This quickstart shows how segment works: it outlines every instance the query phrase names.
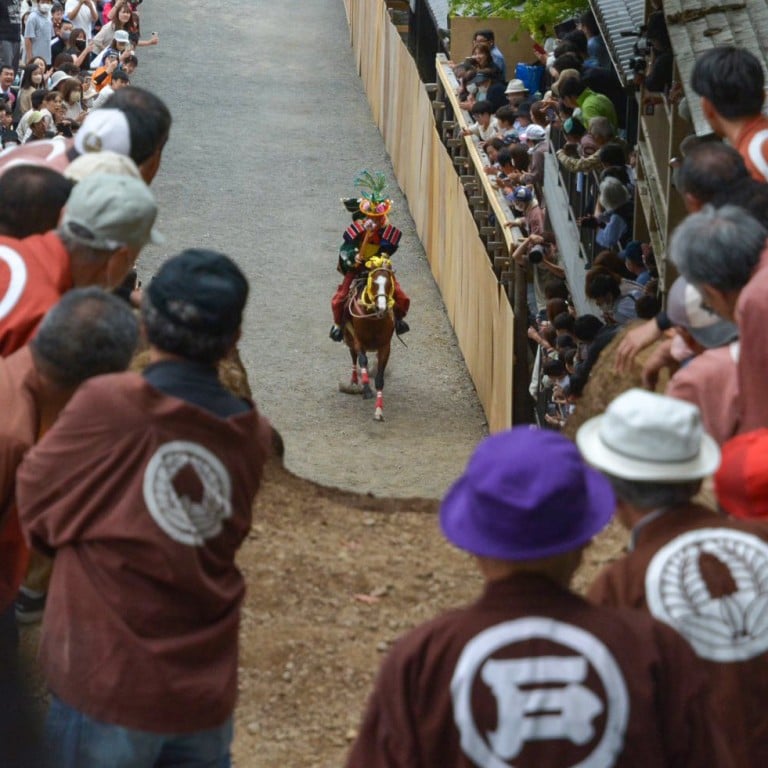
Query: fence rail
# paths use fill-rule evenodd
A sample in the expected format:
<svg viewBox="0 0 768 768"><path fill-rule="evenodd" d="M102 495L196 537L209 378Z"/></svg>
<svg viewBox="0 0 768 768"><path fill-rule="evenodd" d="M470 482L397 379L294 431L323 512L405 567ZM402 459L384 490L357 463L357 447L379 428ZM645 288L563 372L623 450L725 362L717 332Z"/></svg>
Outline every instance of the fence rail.
<svg viewBox="0 0 768 768"><path fill-rule="evenodd" d="M395 175L405 196L470 374L475 385L492 432L508 428L513 422L513 400L518 408L525 402L513 394L515 363L515 317L508 293L515 280L501 282L486 249L487 239L500 244L493 252L509 256L509 232L480 232L456 167L436 128L431 99L414 62L389 17L384 0L345 0L356 61L374 116L392 160ZM527 371L527 344L521 344L517 365ZM527 317L523 313L522 330L525 335ZM527 373L521 383L527 386Z"/></svg>

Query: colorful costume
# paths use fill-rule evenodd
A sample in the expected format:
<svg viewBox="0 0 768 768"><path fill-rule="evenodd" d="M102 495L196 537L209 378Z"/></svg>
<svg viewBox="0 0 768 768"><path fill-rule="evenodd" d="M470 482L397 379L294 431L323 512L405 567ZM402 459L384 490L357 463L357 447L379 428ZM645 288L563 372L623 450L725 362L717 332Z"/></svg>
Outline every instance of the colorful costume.
<svg viewBox="0 0 768 768"><path fill-rule="evenodd" d="M365 171L356 181L361 188L369 189L360 199L344 200L345 207L353 213L353 222L344 232L342 245L340 249L337 269L345 276L333 296L331 302L334 322L329 335L334 341L341 341L343 337L342 329L346 302L354 280L365 273L365 262L375 256L389 257L397 250L402 233L388 222L387 215L391 208L392 201L383 197L385 181L382 173L374 177ZM396 280L394 290L396 333L401 334L410 330L408 325L403 319L409 310L410 300Z"/></svg>

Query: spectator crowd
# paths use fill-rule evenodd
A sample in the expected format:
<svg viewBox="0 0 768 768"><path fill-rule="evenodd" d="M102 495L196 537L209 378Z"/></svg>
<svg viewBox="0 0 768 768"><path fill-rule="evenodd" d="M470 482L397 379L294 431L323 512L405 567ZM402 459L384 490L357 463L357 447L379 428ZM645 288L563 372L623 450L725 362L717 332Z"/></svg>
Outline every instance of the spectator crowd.
<svg viewBox="0 0 768 768"><path fill-rule="evenodd" d="M758 423L749 413L761 407L754 383L762 374L749 376L738 352L747 320L739 311L717 311L700 276L696 282L686 273L680 252L693 246L680 235L659 256L682 275L675 285L662 285L652 244L635 239L636 150L627 143L632 131L626 95L590 10L565 28L560 38L535 47L542 79L529 84L508 74L507 65L490 29L476 32L470 57L453 65L460 103L475 122L463 133L474 138L488 161L484 170L513 211L507 224L523 230L512 258L529 274L529 334L532 344L530 393L536 402L539 422L561 429L576 408L602 350L619 334L617 371L624 374L641 365L643 385L653 389L662 382L670 394L688 399L702 408L705 425L723 441ZM692 130L674 150L672 181L689 214L700 214L707 204L717 209L730 201L765 226L765 184L768 177L764 77L761 62L753 53L733 47L717 47L698 57L689 87L698 97L713 133L700 137ZM546 154L554 154L564 179L576 178L571 188L585 213L577 218L585 269L581 290L593 307L592 314L577 316L559 256L560 245L550 227L543 192ZM691 116L682 89L674 80L674 59L663 10L651 13L645 32L651 55L633 66L642 110L651 111L665 100L683 122ZM664 335L665 339L642 364L636 362L638 352ZM714 375L724 376L729 386L712 387ZM765 361L757 358L749 370L765 372ZM757 258L753 253L749 274L756 270Z"/></svg>
<svg viewBox="0 0 768 768"><path fill-rule="evenodd" d="M691 85L717 140L687 139L674 181L688 213L664 254L680 273L664 297L651 245L633 239L636 181L626 135L626 103L593 17L587 13L550 51L540 50L545 76L536 86L510 74L490 30L476 33L470 58L454 66L462 104L475 120L465 133L483 146L489 175L514 212L508 223L525 233L511 257L530 272L531 395L543 401L543 429L519 427L483 440L441 504L440 523L446 539L475 558L485 586L477 602L417 628L398 643L385 661L347 762L349 768L574 765L763 766L768 760L768 613L768 481L768 403L761 388L768 368L763 318L768 312L768 133L762 65L751 52L732 47L715 48L697 60ZM224 254L192 247L166 260L145 290L134 268L144 246L162 241L152 184L173 122L164 101L132 83L140 48L158 45L158 36L141 37L141 0L0 3L0 403L0 621L1 763L8 766L78 768L228 767L238 684L238 629L245 584L234 557L250 528L252 505L276 436L249 398L222 385L219 367L234 356L250 287L240 268ZM578 226L591 237L584 288L597 313L577 315L544 204L544 175L556 135L563 139L556 158L566 173L598 174L598 195ZM558 433L578 404L602 351L619 335L615 365L625 370L653 343L641 371L647 389L631 388L581 427L574 444ZM41 620L40 668L50 692L44 738L37 733L18 656L18 624ZM626 552L599 573L584 600L568 587L584 550L615 516L630 533ZM663 14L653 14L647 29L654 56L638 78L651 105L671 96L673 61ZM718 511L699 503L698 494L713 475ZM654 391L664 370L670 371L663 395Z"/></svg>
<svg viewBox="0 0 768 768"><path fill-rule="evenodd" d="M164 241L155 226L159 207L149 186L158 171L173 121L163 100L132 83L140 48L158 45L158 36L141 37L141 0L69 0L65 3L8 1L0 4L0 88L3 151L0 155L0 529L0 701L0 764L9 768L76 768L229 765L237 681L239 608L245 587L234 556L250 527L252 505L272 443L272 429L243 392L235 394L219 382L219 365L233 354L250 286L242 272L225 254L190 248L166 260L144 291L134 268L144 246ZM42 620L38 663L49 692L44 734L38 733L36 710L29 698L30 673L19 663L17 625Z"/></svg>

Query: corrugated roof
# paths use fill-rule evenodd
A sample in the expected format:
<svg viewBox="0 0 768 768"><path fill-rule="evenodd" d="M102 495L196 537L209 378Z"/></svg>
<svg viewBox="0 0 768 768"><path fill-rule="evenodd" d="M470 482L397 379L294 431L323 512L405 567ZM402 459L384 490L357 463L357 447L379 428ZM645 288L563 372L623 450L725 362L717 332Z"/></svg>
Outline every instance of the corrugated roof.
<svg viewBox="0 0 768 768"><path fill-rule="evenodd" d="M449 28L448 18L449 12L449 4L448 0L427 0L427 3L439 27L445 29ZM411 7L414 8L414 0L411 0Z"/></svg>
<svg viewBox="0 0 768 768"><path fill-rule="evenodd" d="M768 49L768 0L754 0L726 3L713 0L665 0L664 7L668 29L677 65L696 133L701 136L712 132L701 111L699 98L690 87L691 75L697 58L711 48L726 45L733 45L751 51L760 59L768 81L768 67L766 53Z"/></svg>
<svg viewBox="0 0 768 768"><path fill-rule="evenodd" d="M637 37L623 37L620 33L624 31L637 31L644 22L645 0L592 0L591 5L615 68L625 85L632 82L634 73L628 66L628 61L634 56L634 47Z"/></svg>

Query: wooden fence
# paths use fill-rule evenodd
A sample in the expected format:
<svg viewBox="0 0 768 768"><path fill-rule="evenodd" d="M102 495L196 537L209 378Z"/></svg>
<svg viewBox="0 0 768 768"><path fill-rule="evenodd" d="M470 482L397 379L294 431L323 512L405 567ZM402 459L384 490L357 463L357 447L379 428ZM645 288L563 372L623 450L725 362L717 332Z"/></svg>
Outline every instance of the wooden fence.
<svg viewBox="0 0 768 768"><path fill-rule="evenodd" d="M513 416L514 317L506 287L498 279L477 226L460 179L435 127L432 103L411 56L390 21L384 0L345 0L353 49L373 114L391 158L397 180L404 193L467 366L486 414L490 430L498 431L512 426Z"/></svg>

